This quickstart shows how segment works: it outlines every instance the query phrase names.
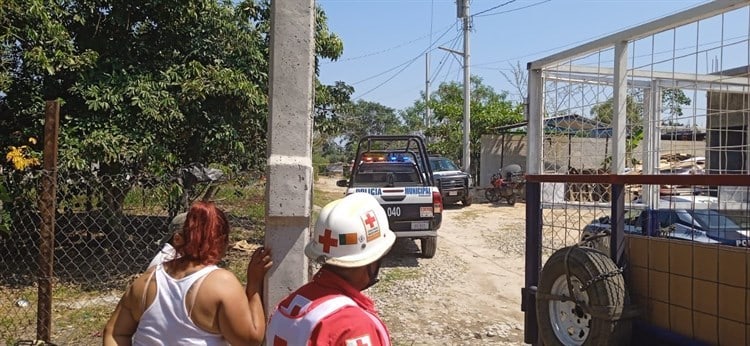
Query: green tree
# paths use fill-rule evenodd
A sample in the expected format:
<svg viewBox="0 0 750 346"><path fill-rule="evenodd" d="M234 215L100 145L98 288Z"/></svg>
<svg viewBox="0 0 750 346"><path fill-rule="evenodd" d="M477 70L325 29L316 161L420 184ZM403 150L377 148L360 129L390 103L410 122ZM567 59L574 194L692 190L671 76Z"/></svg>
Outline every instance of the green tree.
<svg viewBox="0 0 750 346"><path fill-rule="evenodd" d="M628 95L626 99L626 119L627 125L632 131L637 132L642 130L642 112L643 114L642 97L638 94L633 95ZM606 124L611 124L614 116L613 107L613 97L604 102L599 104L598 104L591 108L590 112L594 119Z"/></svg>
<svg viewBox="0 0 750 346"><path fill-rule="evenodd" d="M270 2L247 0L240 2L205 0L60 0L6 0L0 10L0 139L16 133L31 136L41 136L44 99L61 99L60 171L87 171L95 164L103 175L171 172L189 162L217 163L236 169L260 168L265 165L266 148ZM325 14L318 8L316 28L316 59L336 59L342 54L342 41L328 30ZM114 178L103 183L109 210L119 211L130 181ZM315 100L325 104L341 103L349 99L346 88L337 85L332 92ZM328 90L327 86L316 83L318 90ZM331 115L322 110L315 118Z"/></svg>
<svg viewBox="0 0 750 346"><path fill-rule="evenodd" d="M426 108L424 100L424 92L421 92L420 99L414 102L412 106L406 108L398 112L399 117L404 126L404 130L406 133L426 136L427 129L431 124L435 122L434 116L434 112L431 111L430 119L427 119L426 112Z"/></svg>
<svg viewBox="0 0 750 346"><path fill-rule="evenodd" d="M424 134L430 138L429 145L430 152L443 155L459 162L463 152L463 85L456 82L442 83L431 97L431 107L433 110L434 120ZM471 100L470 105L471 115L470 119L471 132L470 137L472 161L472 172L478 165L478 160L480 153L480 139L482 135L495 133L495 128L501 126L519 122L523 120L523 106L508 100L506 92L498 93L491 87L483 84L481 78L477 76L471 76ZM406 109L406 113L415 113L419 108L419 101L410 109Z"/></svg>
<svg viewBox="0 0 750 346"><path fill-rule="evenodd" d="M627 96L626 101L626 120L629 133L626 142L626 151L628 156L627 160L634 165L637 159L631 155L632 151L639 145L643 138L643 96L639 91ZM670 120L661 122L670 124L674 123L673 119L682 115L682 105L691 105L691 100L684 93L681 89L671 88L662 91L661 96L662 107L670 118ZM607 124L611 124L613 119L613 107L614 101L611 97L610 99L591 108L590 113L597 120ZM604 169L608 169L611 157L607 157L602 165Z"/></svg>
<svg viewBox="0 0 750 346"><path fill-rule="evenodd" d="M350 96L354 92L354 88L341 81L337 81L334 85L324 85L318 84L316 88L316 100L315 121L312 150L313 150L313 162L315 167L319 168L331 162L345 162L347 159L344 149L337 141L338 138L343 130L343 124L340 114L344 108L350 104Z"/></svg>
<svg viewBox="0 0 750 346"><path fill-rule="evenodd" d="M404 134L405 130L400 118L397 115L395 109L387 107L379 103L362 100L358 100L345 107L341 113L342 129L340 141L343 145L348 157L353 158L359 138L369 135L383 135Z"/></svg>
<svg viewBox="0 0 750 346"><path fill-rule="evenodd" d="M687 106L691 105L691 100L681 89L673 88L669 88L662 91L662 103L663 107L667 110L668 115L672 117L679 117L683 115L682 106Z"/></svg>
<svg viewBox="0 0 750 346"><path fill-rule="evenodd" d="M661 91L662 108L665 109L667 116L671 118L679 117L683 115L682 106L691 104L691 99L687 97L681 89L672 88ZM632 131L637 132L642 130L643 114L643 96L639 91L627 96L626 101L626 119L628 126ZM590 114L597 120L607 124L611 124L613 117L613 98L610 99L591 108Z"/></svg>

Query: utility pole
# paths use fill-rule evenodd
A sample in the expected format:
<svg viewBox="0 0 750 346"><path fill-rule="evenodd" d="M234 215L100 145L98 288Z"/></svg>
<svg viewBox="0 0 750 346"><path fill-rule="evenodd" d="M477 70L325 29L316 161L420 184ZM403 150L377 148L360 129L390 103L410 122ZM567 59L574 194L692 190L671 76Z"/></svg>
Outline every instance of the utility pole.
<svg viewBox="0 0 750 346"><path fill-rule="evenodd" d="M463 136L463 158L462 163L464 171L470 174L470 156L471 152L470 141L470 98L471 94L470 75L470 47L469 43L471 24L471 18L469 14L469 4L470 0L457 0L458 10L459 17L463 19L463 61L464 75L463 88L464 93Z"/></svg>
<svg viewBox="0 0 750 346"><path fill-rule="evenodd" d="M308 281L308 261L304 254L304 249L310 236L309 230L312 217L312 133L314 58L314 26L315 0L285 0L271 2L271 20L269 80L268 159L266 197L266 222L265 245L273 249L274 265L266 279L264 294L265 311L272 311L275 303Z"/></svg>
<svg viewBox="0 0 750 346"><path fill-rule="evenodd" d="M431 111L429 103L430 97L430 52L425 53L426 68L426 72L425 76L426 80L425 95L425 126L430 128L431 122Z"/></svg>
<svg viewBox="0 0 750 346"><path fill-rule="evenodd" d="M463 128L463 144L462 167L464 171L470 174L470 155L471 151L470 140L470 98L471 94L470 75L470 70L469 35L471 27L471 18L469 14L469 0L457 0L457 17L463 19L463 26L464 48L462 52L443 47L438 48L452 53L461 56L463 60L464 79L463 84L464 97Z"/></svg>

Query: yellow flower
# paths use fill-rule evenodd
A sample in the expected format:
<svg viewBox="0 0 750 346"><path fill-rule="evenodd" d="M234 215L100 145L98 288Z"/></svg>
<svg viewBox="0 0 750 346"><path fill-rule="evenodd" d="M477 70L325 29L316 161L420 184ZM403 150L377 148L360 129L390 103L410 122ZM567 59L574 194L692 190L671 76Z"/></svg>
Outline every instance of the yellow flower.
<svg viewBox="0 0 750 346"><path fill-rule="evenodd" d="M10 146L9 148L9 152L6 155L6 159L8 162L12 162L15 156L21 155L20 150L14 146Z"/></svg>
<svg viewBox="0 0 750 346"><path fill-rule="evenodd" d="M39 159L31 157L25 153L30 149L26 146L17 147L13 146L9 146L9 151L6 155L6 161L12 164L16 170L25 170L26 168L39 165Z"/></svg>
<svg viewBox="0 0 750 346"><path fill-rule="evenodd" d="M37 139L33 137L29 137L28 141L33 145L37 144Z"/></svg>

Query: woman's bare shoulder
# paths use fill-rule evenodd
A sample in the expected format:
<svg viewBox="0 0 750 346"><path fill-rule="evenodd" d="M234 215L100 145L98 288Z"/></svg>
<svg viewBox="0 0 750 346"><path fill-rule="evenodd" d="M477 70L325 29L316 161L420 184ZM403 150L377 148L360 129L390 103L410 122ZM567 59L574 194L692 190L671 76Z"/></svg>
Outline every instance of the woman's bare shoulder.
<svg viewBox="0 0 750 346"><path fill-rule="evenodd" d="M150 267L144 272L139 275L132 281L128 287L123 298L123 302L127 305L126 306L132 309L140 305L143 295L143 293L150 278L151 278L151 281L155 283L153 277L156 267Z"/></svg>
<svg viewBox="0 0 750 346"><path fill-rule="evenodd" d="M214 283L220 284L239 283L239 280L236 275L232 272L226 269L222 268L218 268L210 273L207 279Z"/></svg>
<svg viewBox="0 0 750 346"><path fill-rule="evenodd" d="M219 268L219 269L212 271L204 280L200 289L200 291L206 292L211 292L212 297L222 300L232 298L236 298L237 295L244 292L242 284L235 275L235 274L228 270Z"/></svg>

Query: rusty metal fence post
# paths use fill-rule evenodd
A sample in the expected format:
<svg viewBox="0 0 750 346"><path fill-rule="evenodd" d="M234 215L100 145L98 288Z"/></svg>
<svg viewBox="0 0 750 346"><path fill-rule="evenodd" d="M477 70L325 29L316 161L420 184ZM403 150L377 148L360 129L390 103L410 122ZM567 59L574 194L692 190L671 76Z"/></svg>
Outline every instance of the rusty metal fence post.
<svg viewBox="0 0 750 346"><path fill-rule="evenodd" d="M522 289L522 310L524 313L524 342L530 344L538 344L538 330L536 310L536 292L542 267L541 253L542 249L542 226L541 203L541 183L537 182L526 182L526 224L525 263L525 283Z"/></svg>
<svg viewBox="0 0 750 346"><path fill-rule="evenodd" d="M620 267L624 266L623 259L625 249L624 246L624 233L625 205L625 185L618 183L611 185L612 196L611 201L610 217L611 221L610 250L610 256L615 263Z"/></svg>
<svg viewBox="0 0 750 346"><path fill-rule="evenodd" d="M37 340L42 340L50 343L52 304L52 285L54 254L55 210L56 198L57 158L60 103L56 101L46 101L45 108L45 117L43 163L44 173L42 177L39 207L41 218L39 254L38 289L37 322Z"/></svg>

